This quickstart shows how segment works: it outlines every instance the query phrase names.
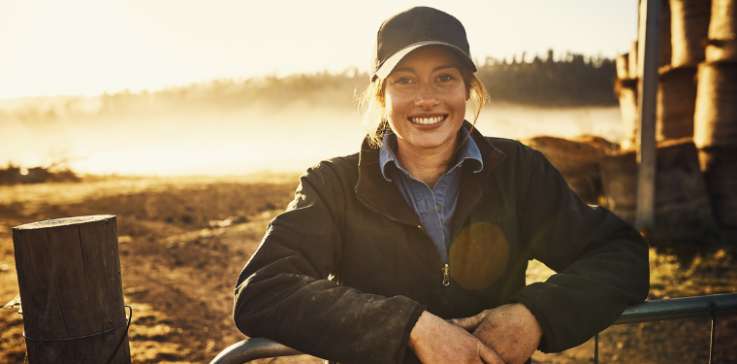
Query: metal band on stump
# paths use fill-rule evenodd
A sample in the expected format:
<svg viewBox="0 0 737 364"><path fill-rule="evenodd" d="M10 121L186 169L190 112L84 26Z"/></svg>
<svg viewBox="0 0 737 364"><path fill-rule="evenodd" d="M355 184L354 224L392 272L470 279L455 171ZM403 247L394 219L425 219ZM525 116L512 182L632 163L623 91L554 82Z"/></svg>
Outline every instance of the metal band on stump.
<svg viewBox="0 0 737 364"><path fill-rule="evenodd" d="M29 363L104 363L115 353L110 363L130 363L130 353L128 344L118 251L115 215L94 215L41 221L19 226L12 229L28 357Z"/></svg>

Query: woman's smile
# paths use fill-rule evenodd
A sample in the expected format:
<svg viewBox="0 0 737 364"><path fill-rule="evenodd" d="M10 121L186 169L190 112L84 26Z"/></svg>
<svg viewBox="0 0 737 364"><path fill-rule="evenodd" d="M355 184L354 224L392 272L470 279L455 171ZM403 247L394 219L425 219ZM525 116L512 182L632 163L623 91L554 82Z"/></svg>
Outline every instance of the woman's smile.
<svg viewBox="0 0 737 364"><path fill-rule="evenodd" d="M437 114L433 115L425 115L411 116L407 118L412 124L424 126L436 126L447 119L448 114Z"/></svg>

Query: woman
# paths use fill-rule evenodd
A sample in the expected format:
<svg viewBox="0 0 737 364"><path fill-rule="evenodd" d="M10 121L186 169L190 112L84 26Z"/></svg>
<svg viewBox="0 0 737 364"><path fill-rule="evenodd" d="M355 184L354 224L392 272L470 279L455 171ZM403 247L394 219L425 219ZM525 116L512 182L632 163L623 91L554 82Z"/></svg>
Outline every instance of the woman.
<svg viewBox="0 0 737 364"><path fill-rule="evenodd" d="M536 350L560 351L581 343L614 321L626 306L643 301L648 291L647 247L637 232L606 210L584 204L541 154L511 140L483 137L465 120L466 102L478 99L476 117L486 95L476 76L463 25L453 16L432 8L416 7L393 16L382 24L377 35L376 62L369 93L369 109L379 110L379 126L366 139L359 153L325 161L307 171L286 211L272 221L261 244L240 275L236 291L235 322L246 335L271 338L299 350L328 359L349 362L420 362L522 363ZM525 286L525 272L528 260L535 258L557 271L548 281Z"/></svg>

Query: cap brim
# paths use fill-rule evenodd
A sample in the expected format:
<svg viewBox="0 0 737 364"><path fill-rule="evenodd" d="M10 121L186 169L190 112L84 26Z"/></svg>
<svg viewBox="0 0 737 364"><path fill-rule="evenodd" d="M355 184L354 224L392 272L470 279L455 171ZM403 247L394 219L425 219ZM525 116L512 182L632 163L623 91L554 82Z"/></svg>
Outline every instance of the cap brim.
<svg viewBox="0 0 737 364"><path fill-rule="evenodd" d="M386 78L401 61L406 56L413 51L422 47L434 45L439 45L449 47L457 53L460 59L466 62L473 72L478 71L472 60L459 48L449 43L437 41L424 41L416 43L410 45L397 52L387 59L371 77L372 82L378 78L382 79Z"/></svg>

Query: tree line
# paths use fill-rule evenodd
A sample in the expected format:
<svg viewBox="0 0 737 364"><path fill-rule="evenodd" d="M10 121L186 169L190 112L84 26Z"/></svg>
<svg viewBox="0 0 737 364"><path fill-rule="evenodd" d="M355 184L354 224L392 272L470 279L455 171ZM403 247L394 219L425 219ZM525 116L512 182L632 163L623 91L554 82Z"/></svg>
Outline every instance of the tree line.
<svg viewBox="0 0 737 364"><path fill-rule="evenodd" d="M551 50L545 58L537 56L528 61L524 55L507 60L488 58L479 69L479 77L487 88L492 101L496 101L543 106L592 106L617 105L617 100L613 91L616 74L616 66L613 59L601 57L587 57L581 54L567 53L557 60Z"/></svg>
<svg viewBox="0 0 737 364"><path fill-rule="evenodd" d="M346 108L355 108L361 94L368 84L369 77L367 73L352 69L341 72L323 72L308 74L297 74L280 77L272 76L244 79L225 79L151 91L106 93L96 98L94 107L89 107L89 100L72 97L56 98L61 101L32 104L10 111L0 109L0 118L9 117L27 121L45 121L69 117L95 117L103 115L149 114L180 112L193 112L218 110L225 112L253 107L282 109L291 106ZM556 57L550 50L545 57L535 56L530 59L524 54L507 59L486 58L479 66L478 75L489 91L492 104L499 102L538 106L594 106L617 105L613 89L615 74L615 64L612 59L601 57L589 57L581 54L567 53Z"/></svg>

